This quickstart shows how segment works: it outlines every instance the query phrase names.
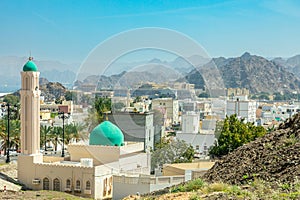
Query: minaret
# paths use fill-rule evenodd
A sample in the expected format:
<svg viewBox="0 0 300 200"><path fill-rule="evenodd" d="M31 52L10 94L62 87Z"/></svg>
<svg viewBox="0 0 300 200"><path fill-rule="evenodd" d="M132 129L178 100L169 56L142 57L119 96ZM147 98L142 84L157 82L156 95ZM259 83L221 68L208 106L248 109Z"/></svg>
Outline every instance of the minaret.
<svg viewBox="0 0 300 200"><path fill-rule="evenodd" d="M23 70L21 73L21 88L20 92L21 102L21 154L25 155L40 154L40 101L39 78L39 73L37 67L33 61L33 57L29 57L28 62L24 65Z"/></svg>

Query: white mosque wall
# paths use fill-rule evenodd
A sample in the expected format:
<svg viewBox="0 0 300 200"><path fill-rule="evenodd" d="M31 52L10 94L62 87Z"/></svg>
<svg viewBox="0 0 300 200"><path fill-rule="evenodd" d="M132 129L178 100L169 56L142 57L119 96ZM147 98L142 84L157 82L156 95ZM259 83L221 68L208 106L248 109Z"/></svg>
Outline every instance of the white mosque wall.
<svg viewBox="0 0 300 200"><path fill-rule="evenodd" d="M164 176L160 177L142 176L141 175L137 176L120 176L114 175L113 178L113 198L114 200L121 199L129 195L142 194L148 193L168 187L181 183L185 181L185 176Z"/></svg>
<svg viewBox="0 0 300 200"><path fill-rule="evenodd" d="M150 174L150 165L151 167L150 158L150 153L133 153L126 156L122 156L119 161L121 169L121 172L126 172L144 174Z"/></svg>
<svg viewBox="0 0 300 200"><path fill-rule="evenodd" d="M121 155L128 154L135 152L142 151L144 150L144 142L125 142L125 146L121 146L120 148L121 152L120 151Z"/></svg>

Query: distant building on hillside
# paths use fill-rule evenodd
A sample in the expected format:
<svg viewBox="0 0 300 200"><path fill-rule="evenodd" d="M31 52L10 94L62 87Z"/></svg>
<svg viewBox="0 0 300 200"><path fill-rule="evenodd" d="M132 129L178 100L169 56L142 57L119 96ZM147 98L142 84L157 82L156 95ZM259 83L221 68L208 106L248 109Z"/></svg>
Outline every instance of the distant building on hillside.
<svg viewBox="0 0 300 200"><path fill-rule="evenodd" d="M228 88L227 91L227 95L228 97L239 96L243 96L247 95L248 96L250 95L250 91L248 89L244 88Z"/></svg>

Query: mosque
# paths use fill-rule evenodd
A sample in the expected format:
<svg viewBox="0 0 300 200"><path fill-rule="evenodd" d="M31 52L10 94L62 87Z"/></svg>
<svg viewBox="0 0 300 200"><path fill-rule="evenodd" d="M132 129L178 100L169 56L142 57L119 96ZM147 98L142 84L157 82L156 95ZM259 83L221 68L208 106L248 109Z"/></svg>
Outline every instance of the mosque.
<svg viewBox="0 0 300 200"><path fill-rule="evenodd" d="M26 64L25 64L21 73L21 88L20 92L21 100L21 153L18 157L18 179L21 183L34 190L50 190L68 192L73 194L96 199L101 199L112 198L113 188L113 175L132 174L141 174L150 175L150 153L144 151L144 142L124 142L124 136L121 130L115 125L109 121L105 121L94 128L90 135L89 145L75 144L68 145L68 149L70 156L65 158L57 157L44 156L40 152L40 104L39 73L36 65L30 57Z"/></svg>

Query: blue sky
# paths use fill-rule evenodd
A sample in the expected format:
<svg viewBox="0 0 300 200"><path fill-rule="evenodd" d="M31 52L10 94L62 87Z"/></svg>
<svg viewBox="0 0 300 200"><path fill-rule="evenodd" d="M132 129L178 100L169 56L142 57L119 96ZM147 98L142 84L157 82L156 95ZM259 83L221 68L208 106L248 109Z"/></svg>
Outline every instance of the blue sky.
<svg viewBox="0 0 300 200"><path fill-rule="evenodd" d="M278 0L234 0L230 1L204 0L194 1L196 0L136 1L73 0L0 0L0 11L0 56L12 55L17 56L28 56L30 51L38 60L57 60L67 63L75 63L82 62L89 52L101 42L114 35L131 29L147 27L160 27L178 31L194 39L213 57L220 56L230 57L239 56L246 51L251 53L268 57L282 56L287 57L300 54L300 1Z"/></svg>

